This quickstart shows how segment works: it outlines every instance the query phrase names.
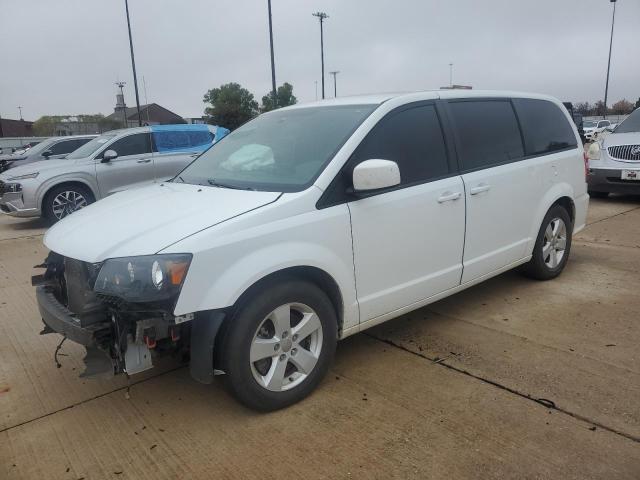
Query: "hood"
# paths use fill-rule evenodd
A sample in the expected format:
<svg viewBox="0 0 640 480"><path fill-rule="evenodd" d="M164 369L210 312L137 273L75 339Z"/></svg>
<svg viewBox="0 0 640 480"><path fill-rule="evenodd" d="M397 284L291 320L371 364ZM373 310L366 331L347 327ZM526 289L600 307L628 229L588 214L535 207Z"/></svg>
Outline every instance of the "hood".
<svg viewBox="0 0 640 480"><path fill-rule="evenodd" d="M608 147L618 145L640 145L640 132L631 132L629 133L612 133L608 135L604 138L604 146Z"/></svg>
<svg viewBox="0 0 640 480"><path fill-rule="evenodd" d="M118 193L74 213L49 229L44 238L45 245L51 250L68 257L92 263L100 262L109 258L153 254L190 235L277 200L281 194L277 192L259 192L173 183L165 183Z"/></svg>
<svg viewBox="0 0 640 480"><path fill-rule="evenodd" d="M49 160L29 161L27 158L25 162L18 161L17 165L13 164L11 168L0 175L0 180L6 181L9 178L30 174L36 172L44 172L62 167L67 168L74 161L72 160L59 159L57 160L53 159Z"/></svg>

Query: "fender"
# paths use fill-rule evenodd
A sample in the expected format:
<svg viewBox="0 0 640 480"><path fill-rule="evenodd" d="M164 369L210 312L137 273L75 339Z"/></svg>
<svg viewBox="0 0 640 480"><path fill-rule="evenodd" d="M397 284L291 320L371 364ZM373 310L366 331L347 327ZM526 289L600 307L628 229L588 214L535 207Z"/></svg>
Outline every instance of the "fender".
<svg viewBox="0 0 640 480"><path fill-rule="evenodd" d="M254 284L269 275L291 267L314 267L324 272L332 278L338 286L343 300L343 329L359 324L359 318L352 264L346 264L330 249L320 245L300 242L280 242L254 251L233 261L222 271L216 272L215 279L209 284L198 287L184 288L175 309L175 315L181 315L193 312L221 309L234 305L241 295ZM197 266L199 260L196 255L193 261ZM201 278L201 272L196 276ZM189 281L189 274L185 283Z"/></svg>
<svg viewBox="0 0 640 480"><path fill-rule="evenodd" d="M41 209L44 198L49 191L56 186L64 183L73 182L80 183L86 186L92 193L96 201L100 198L95 177L88 173L82 172L75 172L72 174L61 174L45 180L38 188L36 194L36 205Z"/></svg>
<svg viewBox="0 0 640 480"><path fill-rule="evenodd" d="M553 204L563 197L567 197L573 199L575 194L572 186L566 182L561 182L552 185L538 204L538 208L532 217L533 221L531 228L529 237L530 239L527 245L527 254L530 255L533 251L540 227L544 217Z"/></svg>

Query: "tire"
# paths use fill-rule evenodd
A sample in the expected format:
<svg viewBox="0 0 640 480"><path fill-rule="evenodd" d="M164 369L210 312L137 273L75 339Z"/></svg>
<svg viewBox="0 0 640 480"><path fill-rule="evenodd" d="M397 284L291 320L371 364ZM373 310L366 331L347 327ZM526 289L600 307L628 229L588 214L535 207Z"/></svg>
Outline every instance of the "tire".
<svg viewBox="0 0 640 480"><path fill-rule="evenodd" d="M316 285L305 281L288 280L267 287L244 300L225 326L224 338L222 344L222 365L225 372L224 380L227 387L234 397L249 408L260 411L271 411L283 408L300 401L312 392L325 375L334 357L337 341L337 318L335 310L327 295Z"/></svg>
<svg viewBox="0 0 640 480"><path fill-rule="evenodd" d="M568 260L571 246L573 226L570 216L566 209L559 205L554 205L545 215L536 240L531 260L521 268L522 273L531 278L539 280L548 280L557 277L563 270Z"/></svg>
<svg viewBox="0 0 640 480"><path fill-rule="evenodd" d="M589 196L592 198L604 198L608 197L609 193L610 192L592 191L588 191Z"/></svg>
<svg viewBox="0 0 640 480"><path fill-rule="evenodd" d="M56 222L76 211L94 202L95 198L93 194L87 187L76 184L62 184L52 188L46 195L43 201L42 209L45 217L52 222Z"/></svg>

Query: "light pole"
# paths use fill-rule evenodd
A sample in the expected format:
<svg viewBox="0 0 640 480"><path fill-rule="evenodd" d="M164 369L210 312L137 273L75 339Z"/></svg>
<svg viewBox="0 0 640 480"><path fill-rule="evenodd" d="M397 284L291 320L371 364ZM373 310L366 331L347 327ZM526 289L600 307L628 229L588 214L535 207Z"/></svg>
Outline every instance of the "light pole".
<svg viewBox="0 0 640 480"><path fill-rule="evenodd" d="M322 99L325 99L325 89L324 66L324 61L323 38L323 21L329 16L323 12L316 12L311 15L319 18L320 28L321 50L321 72L322 76L321 80L322 90Z"/></svg>
<svg viewBox="0 0 640 480"><path fill-rule="evenodd" d="M612 48L614 29L615 20L616 4L617 0L610 0L610 3L613 3L613 10L611 31L609 52L606 82L604 102L604 107L603 118L606 118L607 114L607 106L608 96L609 80L611 60Z"/></svg>
<svg viewBox="0 0 640 480"><path fill-rule="evenodd" d="M450 77L450 87L453 87L453 63L449 63Z"/></svg>
<svg viewBox="0 0 640 480"><path fill-rule="evenodd" d="M131 58L133 74L134 85L136 101L137 113L139 126L142 126L142 120L140 108L138 87L135 62L133 46L131 29L130 24L130 19L128 5L128 0L125 0L125 5L127 21L130 49Z"/></svg>
<svg viewBox="0 0 640 480"><path fill-rule="evenodd" d="M337 82L336 77L338 73L341 73L338 71L330 71L332 72L328 72L333 76L334 82L334 97L337 98Z"/></svg>
<svg viewBox="0 0 640 480"><path fill-rule="evenodd" d="M275 70L274 51L273 36L272 19L271 0L268 0L268 10L269 24L270 46L271 65L272 87L273 109L277 108L277 100L276 81Z"/></svg>

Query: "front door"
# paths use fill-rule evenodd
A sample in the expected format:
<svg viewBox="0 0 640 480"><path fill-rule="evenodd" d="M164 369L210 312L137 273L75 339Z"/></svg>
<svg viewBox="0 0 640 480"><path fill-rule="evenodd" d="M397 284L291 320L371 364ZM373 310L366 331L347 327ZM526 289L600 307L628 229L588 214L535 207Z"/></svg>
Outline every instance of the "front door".
<svg viewBox="0 0 640 480"><path fill-rule="evenodd" d="M401 185L387 192L353 200L348 203L351 215L356 283L361 320L363 322L408 306L459 285L462 269L465 215L464 192L462 181L450 164L438 114L432 102L404 106L391 112L376 125L363 141L347 164L346 170L351 171L359 162L370 159L394 160L400 168Z"/></svg>
<svg viewBox="0 0 640 480"><path fill-rule="evenodd" d="M122 190L148 185L154 183L154 171L150 137L149 133L134 133L118 139L106 147L96 159L96 174L101 196L104 197ZM106 150L113 150L119 155L105 164L101 161Z"/></svg>

